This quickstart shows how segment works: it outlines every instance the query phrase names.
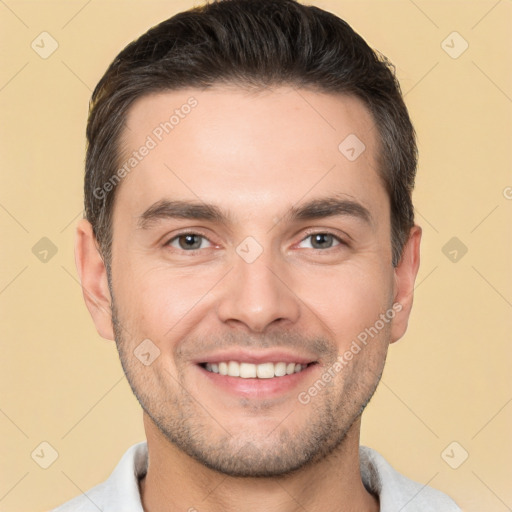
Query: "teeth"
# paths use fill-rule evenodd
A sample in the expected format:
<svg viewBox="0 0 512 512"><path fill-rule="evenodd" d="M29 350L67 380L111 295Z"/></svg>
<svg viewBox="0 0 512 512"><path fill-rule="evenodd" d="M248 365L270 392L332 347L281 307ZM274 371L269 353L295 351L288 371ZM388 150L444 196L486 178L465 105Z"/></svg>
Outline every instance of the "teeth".
<svg viewBox="0 0 512 512"><path fill-rule="evenodd" d="M270 362L257 364L233 361L213 363L206 363L205 369L211 372L233 377L266 379L276 377L280 377L300 372L306 368L309 364L290 363L282 362L274 363Z"/></svg>
<svg viewBox="0 0 512 512"><path fill-rule="evenodd" d="M234 362L233 361L234 365L239 365L239 376L243 378L253 378L257 377L257 369L256 365L247 363L240 363ZM229 376L233 376L235 375L231 375Z"/></svg>
<svg viewBox="0 0 512 512"><path fill-rule="evenodd" d="M270 362L271 363L266 363L260 364L256 366L257 376L257 377L261 379L264 378L273 378L275 375L274 368L274 364Z"/></svg>
<svg viewBox="0 0 512 512"><path fill-rule="evenodd" d="M286 363L282 362L283 363L276 363L274 366L274 370L275 376L282 376L286 375L286 367L287 367Z"/></svg>
<svg viewBox="0 0 512 512"><path fill-rule="evenodd" d="M228 364L228 369L227 374L231 376L240 376L240 366L237 362L233 361L230 361Z"/></svg>

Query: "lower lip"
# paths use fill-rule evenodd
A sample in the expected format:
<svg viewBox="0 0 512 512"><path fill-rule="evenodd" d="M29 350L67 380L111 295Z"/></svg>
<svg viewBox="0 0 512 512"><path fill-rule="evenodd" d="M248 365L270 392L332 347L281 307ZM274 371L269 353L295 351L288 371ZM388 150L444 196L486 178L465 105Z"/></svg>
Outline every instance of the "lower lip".
<svg viewBox="0 0 512 512"><path fill-rule="evenodd" d="M255 378L247 378L233 377L208 371L198 364L197 367L205 377L209 379L212 384L234 395L252 398L268 398L289 392L305 381L316 368L318 364L310 364L308 367L300 372L284 376L265 379Z"/></svg>

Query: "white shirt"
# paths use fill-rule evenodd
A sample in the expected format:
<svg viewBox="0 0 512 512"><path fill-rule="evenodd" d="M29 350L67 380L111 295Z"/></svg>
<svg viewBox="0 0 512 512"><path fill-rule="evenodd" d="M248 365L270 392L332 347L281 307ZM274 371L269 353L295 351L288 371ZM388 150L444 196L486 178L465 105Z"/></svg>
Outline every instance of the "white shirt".
<svg viewBox="0 0 512 512"><path fill-rule="evenodd" d="M461 512L460 508L446 495L425 485L413 481L400 474L391 467L381 455L371 448L360 446L361 473L363 482L368 490L380 498L380 512ZM108 479L81 495L53 510L52 512L144 512L142 507L138 481L146 474L148 457L147 442L142 442L129 447Z"/></svg>

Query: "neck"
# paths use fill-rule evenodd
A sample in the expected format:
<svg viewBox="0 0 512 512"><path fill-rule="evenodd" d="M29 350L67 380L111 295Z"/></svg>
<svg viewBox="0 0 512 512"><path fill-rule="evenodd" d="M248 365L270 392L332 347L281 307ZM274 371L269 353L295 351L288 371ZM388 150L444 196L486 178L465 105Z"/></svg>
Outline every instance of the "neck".
<svg viewBox="0 0 512 512"><path fill-rule="evenodd" d="M379 512L378 499L366 491L361 479L359 456L359 441L360 419L353 424L342 443L328 457L290 474L272 478L241 478L228 476L209 469L168 442L151 420L144 413L144 421L148 443L149 461L147 475L140 483L141 499L145 512L169 512L177 510L207 512L233 512L241 510L248 512L294 512L306 510L313 512L346 512L356 510L360 512Z"/></svg>

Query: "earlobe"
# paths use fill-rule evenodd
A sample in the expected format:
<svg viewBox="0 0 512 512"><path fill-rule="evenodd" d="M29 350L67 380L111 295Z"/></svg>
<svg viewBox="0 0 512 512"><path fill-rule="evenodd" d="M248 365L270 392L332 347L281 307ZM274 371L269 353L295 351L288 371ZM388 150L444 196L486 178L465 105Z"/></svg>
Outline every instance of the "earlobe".
<svg viewBox="0 0 512 512"><path fill-rule="evenodd" d="M410 232L409 238L403 249L401 259L394 271L395 273L394 304L400 305L400 309L393 320L391 342L399 340L406 332L409 318L413 302L414 286L420 263L420 245L422 232L421 227L414 225Z"/></svg>
<svg viewBox="0 0 512 512"><path fill-rule="evenodd" d="M111 305L111 297L108 282L106 268L90 223L86 219L82 219L79 223L76 230L75 253L75 261L81 284L83 296L87 307L92 317L98 332L102 337L110 340L114 340L114 336L112 324Z"/></svg>

